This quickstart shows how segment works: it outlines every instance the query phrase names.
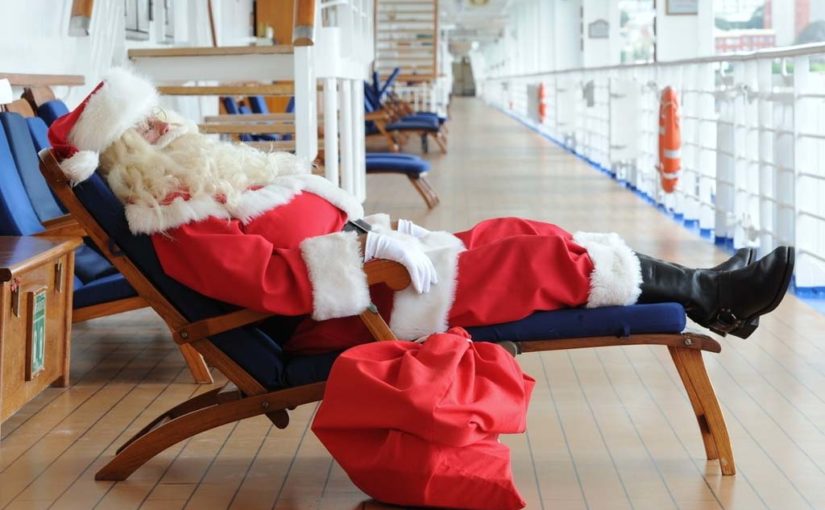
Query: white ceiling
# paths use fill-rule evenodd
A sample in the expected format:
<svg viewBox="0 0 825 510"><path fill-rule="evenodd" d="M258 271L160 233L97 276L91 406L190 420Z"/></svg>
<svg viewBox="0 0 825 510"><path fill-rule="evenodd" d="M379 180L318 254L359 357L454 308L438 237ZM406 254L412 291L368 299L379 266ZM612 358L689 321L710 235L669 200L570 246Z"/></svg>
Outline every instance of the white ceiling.
<svg viewBox="0 0 825 510"><path fill-rule="evenodd" d="M450 34L450 41L476 41L480 42L491 41L499 37L506 23L506 11L512 0L485 0L463 0L440 0L439 5L440 13L440 20L442 28L453 27Z"/></svg>

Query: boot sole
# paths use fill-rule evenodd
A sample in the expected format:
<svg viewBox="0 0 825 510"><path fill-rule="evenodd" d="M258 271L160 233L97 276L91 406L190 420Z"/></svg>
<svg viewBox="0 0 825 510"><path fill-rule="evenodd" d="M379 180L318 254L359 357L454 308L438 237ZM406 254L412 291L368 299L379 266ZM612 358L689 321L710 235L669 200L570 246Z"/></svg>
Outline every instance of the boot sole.
<svg viewBox="0 0 825 510"><path fill-rule="evenodd" d="M772 302L767 306L761 310L755 313L755 316L745 322L745 324L733 330L727 332L713 327L709 327L710 330L723 336L727 333L740 338L746 339L753 333L758 326L759 322L759 316L769 313L775 309L780 304L786 293L792 276L795 264L795 251L794 247L786 247L787 257L787 262L780 290L775 296Z"/></svg>

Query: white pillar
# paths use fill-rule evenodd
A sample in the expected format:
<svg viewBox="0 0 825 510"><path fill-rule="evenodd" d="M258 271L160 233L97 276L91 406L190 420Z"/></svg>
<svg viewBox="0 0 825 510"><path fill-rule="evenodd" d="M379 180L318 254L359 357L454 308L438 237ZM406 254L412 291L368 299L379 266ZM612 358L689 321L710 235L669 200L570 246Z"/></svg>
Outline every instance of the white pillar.
<svg viewBox="0 0 825 510"><path fill-rule="evenodd" d="M338 132L338 101L337 80L334 78L325 78L324 83L324 136L325 158L325 174L326 178L336 185L340 185L339 176L339 155Z"/></svg>
<svg viewBox="0 0 825 510"><path fill-rule="evenodd" d="M363 83L358 80L352 80L352 110L351 121L352 143L352 192L360 201L364 202L366 191L365 170L365 142L363 112L364 112L364 92Z"/></svg>
<svg viewBox="0 0 825 510"><path fill-rule="evenodd" d="M317 110L316 105L317 95L312 50L311 46L294 47L294 81L296 144L296 155L300 158L310 162L314 161L317 155Z"/></svg>
<svg viewBox="0 0 825 510"><path fill-rule="evenodd" d="M354 134L352 130L353 126L352 103L352 81L344 78L341 82L340 113L341 111L341 144L340 148L341 162L341 187L346 191L354 194L354 186L353 171L354 165L353 142Z"/></svg>

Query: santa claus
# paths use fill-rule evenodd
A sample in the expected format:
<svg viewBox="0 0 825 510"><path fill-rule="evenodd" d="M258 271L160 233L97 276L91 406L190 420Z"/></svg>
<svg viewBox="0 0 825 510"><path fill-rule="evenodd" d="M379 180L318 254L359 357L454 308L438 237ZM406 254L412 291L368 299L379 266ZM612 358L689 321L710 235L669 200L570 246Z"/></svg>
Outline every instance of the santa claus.
<svg viewBox="0 0 825 510"><path fill-rule="evenodd" d="M454 326L475 326L519 320L538 310L673 301L683 304L690 318L707 328L745 338L754 331L759 316L775 309L787 290L793 266L794 250L785 246L754 262L752 250L742 250L723 265L710 269L692 269L634 253L617 234L570 233L555 225L518 218L491 219L461 233L432 232L403 219L393 224L385 214L367 218L373 229L361 235L346 228L350 221L364 217L359 201L322 177L311 175L309 165L286 153L267 153L200 134L194 124L158 106L157 92L150 82L125 70L116 69L71 113L54 122L48 134L65 172L75 183L84 180L99 167L115 194L123 201L131 230L137 235L149 235L166 274L207 296L237 305L281 315L306 317L286 345L292 351L313 352L341 349L368 340L370 336L355 316L374 301L400 338L413 339ZM412 287L394 294L384 287L369 288L361 266L375 257L403 263L411 275Z"/></svg>

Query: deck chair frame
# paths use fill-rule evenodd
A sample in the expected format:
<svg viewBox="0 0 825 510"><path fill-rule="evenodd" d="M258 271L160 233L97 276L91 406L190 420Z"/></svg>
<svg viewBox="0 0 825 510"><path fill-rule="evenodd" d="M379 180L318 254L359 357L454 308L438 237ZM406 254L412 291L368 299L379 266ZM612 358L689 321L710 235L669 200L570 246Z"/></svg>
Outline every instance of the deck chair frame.
<svg viewBox="0 0 825 510"><path fill-rule="evenodd" d="M244 309L194 322L188 321L148 280L129 259L106 254L137 291L164 320L170 329L176 342L194 355L201 355L228 378L227 385L185 401L162 414L120 447L115 457L96 473L96 480L124 480L139 467L167 448L198 433L242 419L265 414L278 428L285 428L289 423L288 410L300 405L317 401L323 398L325 382L321 382L273 391L269 391L210 341L210 336L265 319L268 314ZM626 337L595 337L513 342L502 342L503 346L515 354L521 353L625 345L661 345L667 347L685 388L698 423L707 458L719 461L722 473L730 476L736 471L728 433L720 407L704 366L702 351L721 352L721 345L710 337L695 333L633 335ZM46 149L40 152L42 172L63 203L99 246L111 246L108 235L78 200L50 150ZM364 267L370 285L382 282L395 290L405 288L411 280L402 265L381 260L368 262ZM359 315L376 340L395 340L395 336L373 306Z"/></svg>

